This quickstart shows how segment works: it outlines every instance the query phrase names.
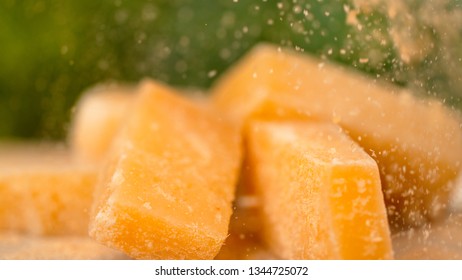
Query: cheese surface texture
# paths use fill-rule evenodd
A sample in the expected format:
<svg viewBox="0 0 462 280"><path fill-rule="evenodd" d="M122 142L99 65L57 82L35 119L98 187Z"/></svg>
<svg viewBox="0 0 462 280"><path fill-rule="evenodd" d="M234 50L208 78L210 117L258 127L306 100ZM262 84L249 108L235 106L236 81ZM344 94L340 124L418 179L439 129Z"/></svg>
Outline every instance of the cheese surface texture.
<svg viewBox="0 0 462 280"><path fill-rule="evenodd" d="M276 254L285 259L390 259L393 255L391 246L390 235L377 165L364 151L334 124L295 122L255 122L249 124L247 137L248 169L251 175L253 187L260 200L262 210L263 238L267 246Z"/></svg>
<svg viewBox="0 0 462 280"><path fill-rule="evenodd" d="M95 166L79 164L73 161L71 154L66 148L53 144L23 143L21 144L3 144L0 148L0 229L9 230L40 235L86 235L88 231L89 214L92 204L94 187L96 183L98 170Z"/></svg>
<svg viewBox="0 0 462 280"><path fill-rule="evenodd" d="M444 215L452 180L456 177L461 167L462 151L462 134L460 117L435 100L421 100L399 88L384 84L345 68L301 54L269 45L259 45L219 79L212 89L213 103L243 127L252 118L275 119L304 119L330 121L339 125L377 161L381 175L384 193L391 224L399 228L403 226L420 225Z"/></svg>
<svg viewBox="0 0 462 280"><path fill-rule="evenodd" d="M175 90L151 81L145 81L140 87L129 116L121 132L116 138L95 195L95 203L90 226L90 235L98 241L111 247L121 250L131 257L141 259L213 259L227 237L241 155L241 142L238 130L210 108L201 104L199 105L181 96Z"/></svg>

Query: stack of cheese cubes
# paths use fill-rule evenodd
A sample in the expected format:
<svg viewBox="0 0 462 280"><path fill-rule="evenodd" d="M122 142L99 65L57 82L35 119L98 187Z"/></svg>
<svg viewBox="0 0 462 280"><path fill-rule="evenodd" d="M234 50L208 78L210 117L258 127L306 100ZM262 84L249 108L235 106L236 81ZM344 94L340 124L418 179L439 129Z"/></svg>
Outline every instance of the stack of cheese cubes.
<svg viewBox="0 0 462 280"><path fill-rule="evenodd" d="M44 164L44 157L53 153L13 149L0 160L0 228L10 233L35 234L35 239L68 238L70 244L75 244L75 235L94 246L95 255L75 254L89 258L183 259L393 259L392 233L441 222L448 213L447 207L453 182L460 170L462 157L461 117L437 101L419 99L401 89L381 83L335 65L271 45L259 45L211 87L209 99L201 100L186 97L184 92L152 80L145 80L135 87L100 87L87 93L78 104L64 158ZM16 159L26 157L37 164L13 163ZM9 256L0 245L0 256Z"/></svg>

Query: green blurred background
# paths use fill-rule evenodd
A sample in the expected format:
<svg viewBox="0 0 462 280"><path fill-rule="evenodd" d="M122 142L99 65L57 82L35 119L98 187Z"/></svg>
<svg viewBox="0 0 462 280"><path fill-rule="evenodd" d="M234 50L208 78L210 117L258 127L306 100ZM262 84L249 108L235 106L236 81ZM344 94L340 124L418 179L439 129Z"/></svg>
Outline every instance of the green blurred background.
<svg viewBox="0 0 462 280"><path fill-rule="evenodd" d="M1 0L0 8L0 138L25 138L62 139L66 135L73 106L83 91L96 83L113 81L133 83L145 77L151 77L177 86L207 89L215 79L256 43L263 41L277 44L315 55L324 59L333 60L364 72L377 79L383 79L412 89L416 94L435 96L456 109L461 109L462 82L462 1L452 0L363 1L359 0L338 1L328 0L252 0L157 0L133 1L123 0L101 1L85 0L77 1Z"/></svg>

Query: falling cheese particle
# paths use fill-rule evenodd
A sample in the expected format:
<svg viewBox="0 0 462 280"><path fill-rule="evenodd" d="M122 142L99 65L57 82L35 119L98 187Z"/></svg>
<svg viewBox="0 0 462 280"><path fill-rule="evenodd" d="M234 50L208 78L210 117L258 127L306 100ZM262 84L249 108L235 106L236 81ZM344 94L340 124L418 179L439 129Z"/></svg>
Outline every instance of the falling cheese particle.
<svg viewBox="0 0 462 280"><path fill-rule="evenodd" d="M420 225L444 215L446 211L451 182L457 175L461 167L462 155L462 134L460 117L436 100L420 100L403 90L363 76L348 69L270 45L261 45L256 47L216 83L212 89L214 104L243 127L252 118L305 119L330 121L338 124L378 162L390 223L397 228L404 226Z"/></svg>
<svg viewBox="0 0 462 280"><path fill-rule="evenodd" d="M248 167L252 180L252 185L260 199L262 206L263 233L265 242L274 253L286 259L392 259L390 235L377 165L361 148L344 134L339 127L332 124L295 122L268 122L256 121L249 125L247 139Z"/></svg>
<svg viewBox="0 0 462 280"><path fill-rule="evenodd" d="M150 81L145 81L140 87L123 129L116 138L95 195L96 199L90 225L90 235L99 242L120 250L136 259L212 259L219 251L228 233L228 226L232 210L232 204L240 163L240 136L237 129L209 107L203 104L199 105L183 97L176 91L163 85Z"/></svg>

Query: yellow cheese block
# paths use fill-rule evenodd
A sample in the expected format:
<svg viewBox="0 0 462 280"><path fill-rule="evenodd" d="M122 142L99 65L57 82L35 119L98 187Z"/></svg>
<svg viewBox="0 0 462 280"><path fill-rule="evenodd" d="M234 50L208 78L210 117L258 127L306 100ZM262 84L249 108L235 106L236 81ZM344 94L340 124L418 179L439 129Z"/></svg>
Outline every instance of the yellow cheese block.
<svg viewBox="0 0 462 280"><path fill-rule="evenodd" d="M6 229L37 234L72 234L83 235L88 233L89 212L92 204L93 193L97 175L97 169L92 166L78 164L72 161L70 153L65 148L56 146L52 144L32 144L3 144L0 149L0 229Z"/></svg>
<svg viewBox="0 0 462 280"><path fill-rule="evenodd" d="M101 162L109 149L113 139L120 127L127 113L128 108L133 97L132 96L133 89L114 85L99 85L84 93L77 105L73 118L68 141L75 155L75 157L84 162Z"/></svg>
<svg viewBox="0 0 462 280"><path fill-rule="evenodd" d="M400 89L363 76L350 70L294 52L269 45L261 45L256 47L216 83L212 89L214 104L243 127L250 118L273 118L288 119L299 118L331 121L338 124L378 162L388 211L392 225L398 227L405 225L420 225L443 214L447 206L450 183L460 170L462 157L462 137L460 117L435 100L421 100Z"/></svg>
<svg viewBox="0 0 462 280"><path fill-rule="evenodd" d="M130 259L122 253L99 244L88 237L78 236L54 236L42 237L23 235L8 232L0 233L0 260L97 260L102 259L106 260L125 259Z"/></svg>
<svg viewBox="0 0 462 280"><path fill-rule="evenodd" d="M300 122L257 122L249 124L247 139L248 170L251 174L252 184L262 204L263 233L265 242L274 253L285 259L392 259L390 235L377 165L360 147L341 131L339 127L332 124Z"/></svg>
<svg viewBox="0 0 462 280"><path fill-rule="evenodd" d="M209 107L197 104L179 95L175 90L151 81L144 81L137 93L132 109L123 129L116 139L96 193L96 201L90 225L90 235L98 241L109 246L123 251L133 258L144 259L211 259L215 257L227 236L235 188L240 165L241 143L238 129L226 121Z"/></svg>

